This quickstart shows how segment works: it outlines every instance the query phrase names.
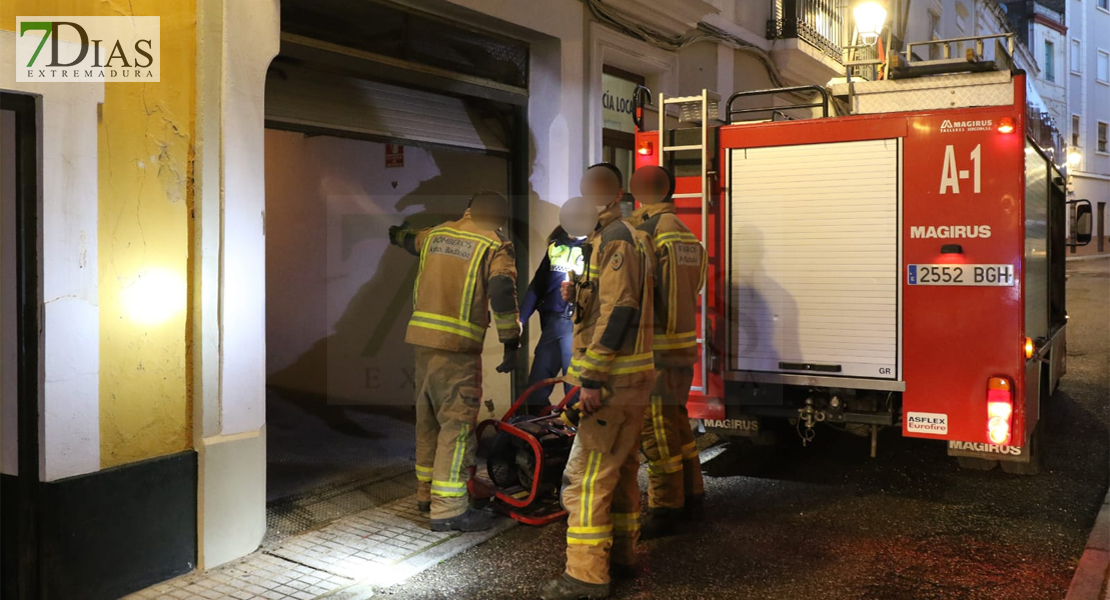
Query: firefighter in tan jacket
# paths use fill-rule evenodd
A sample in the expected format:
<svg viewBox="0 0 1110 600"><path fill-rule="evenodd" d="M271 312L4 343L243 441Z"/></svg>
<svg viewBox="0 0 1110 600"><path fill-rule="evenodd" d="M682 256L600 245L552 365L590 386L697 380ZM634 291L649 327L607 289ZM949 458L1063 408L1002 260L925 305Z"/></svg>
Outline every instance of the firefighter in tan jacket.
<svg viewBox="0 0 1110 600"><path fill-rule="evenodd" d="M642 532L645 539L677 533L682 517L700 521L703 511L704 490L700 462L686 407L698 354L696 324L699 293L705 283L707 257L703 246L677 216L673 200L674 180L669 171L653 165L637 170L629 184L634 197L642 206L629 217L629 223L651 236L657 259L654 298L654 344L655 380L643 426L642 449L648 460L648 496L651 515Z"/></svg>
<svg viewBox="0 0 1110 600"><path fill-rule="evenodd" d="M652 253L649 239L621 220L619 201L624 195L620 179L611 164L589 168L582 182L583 195L601 211L596 230L589 234L583 249L587 270L573 283L575 308L573 354L566 381L581 386L579 405L582 411L575 440L565 469L561 501L568 513L566 573L542 586L539 595L545 600L607 597L609 592L610 566L632 568L639 531L638 449L643 419L654 371L652 356Z"/></svg>
<svg viewBox="0 0 1110 600"><path fill-rule="evenodd" d="M516 273L513 246L498 230L509 215L506 198L492 192L478 192L462 219L419 231L390 228L391 242L420 257L419 270L414 289L414 312L408 324L406 342L415 346L416 379L416 467L419 509L430 510L432 531L478 531L491 527L490 513L469 509L467 489L469 470L475 463L474 428L482 392L481 354L491 308L498 336L505 349L504 359L497 371L505 374L515 368L520 332L516 294Z"/></svg>

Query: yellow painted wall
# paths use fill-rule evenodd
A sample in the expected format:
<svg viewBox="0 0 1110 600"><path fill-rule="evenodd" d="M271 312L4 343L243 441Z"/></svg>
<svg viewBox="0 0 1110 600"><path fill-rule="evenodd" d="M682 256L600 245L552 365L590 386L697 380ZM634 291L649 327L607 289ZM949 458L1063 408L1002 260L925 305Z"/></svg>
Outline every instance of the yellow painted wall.
<svg viewBox="0 0 1110 600"><path fill-rule="evenodd" d="M186 386L186 266L188 246L188 208L192 203L192 166L195 107L196 9L194 0L4 0L0 2L0 28L15 31L15 16L81 16L148 15L161 17L161 70L159 83L107 83L99 124L99 208L100 406L101 466L107 467L180 451L192 447L192 412ZM142 307L158 309L147 314Z"/></svg>

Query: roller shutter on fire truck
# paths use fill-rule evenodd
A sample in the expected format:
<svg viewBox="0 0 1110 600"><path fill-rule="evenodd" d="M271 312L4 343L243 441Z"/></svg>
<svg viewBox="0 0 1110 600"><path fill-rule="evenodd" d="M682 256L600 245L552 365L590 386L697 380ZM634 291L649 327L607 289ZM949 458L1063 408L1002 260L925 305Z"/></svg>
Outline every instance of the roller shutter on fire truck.
<svg viewBox="0 0 1110 600"><path fill-rule="evenodd" d="M895 380L899 377L900 151L897 139L878 140L737 149L731 151L730 162L731 325L730 338L734 370Z"/></svg>

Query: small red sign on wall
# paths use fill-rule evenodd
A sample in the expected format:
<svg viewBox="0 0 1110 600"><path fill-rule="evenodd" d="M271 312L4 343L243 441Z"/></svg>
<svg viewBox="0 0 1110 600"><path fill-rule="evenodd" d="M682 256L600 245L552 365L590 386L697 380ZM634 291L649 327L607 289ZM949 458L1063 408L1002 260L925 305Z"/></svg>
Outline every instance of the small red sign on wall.
<svg viewBox="0 0 1110 600"><path fill-rule="evenodd" d="M385 168L395 168L404 166L404 146L391 144L386 144L385 161Z"/></svg>

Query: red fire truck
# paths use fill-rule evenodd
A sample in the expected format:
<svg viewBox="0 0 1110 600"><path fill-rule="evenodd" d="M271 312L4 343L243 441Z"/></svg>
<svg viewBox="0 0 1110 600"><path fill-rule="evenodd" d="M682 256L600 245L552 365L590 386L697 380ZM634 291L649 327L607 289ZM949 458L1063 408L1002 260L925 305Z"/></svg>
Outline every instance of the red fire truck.
<svg viewBox="0 0 1110 600"><path fill-rule="evenodd" d="M828 85L735 93L722 104L711 91L688 97L658 97L659 129L636 134L637 166L661 164L674 170L679 214L709 249L710 274L701 305L701 359L688 409L705 430L764 443L786 432L807 442L825 425L871 436L872 457L880 427L899 427L903 435L944 441L963 466L1033 474L1039 467L1041 416L1066 368L1065 259L1067 218L1079 243L1089 239L1090 202L1066 203L1064 179L1052 156L1027 135L1026 75L1011 65L1006 47L996 41L995 58L983 59L983 39L931 41L972 46L959 60L915 61L912 53L884 64L874 80L846 77Z"/></svg>

